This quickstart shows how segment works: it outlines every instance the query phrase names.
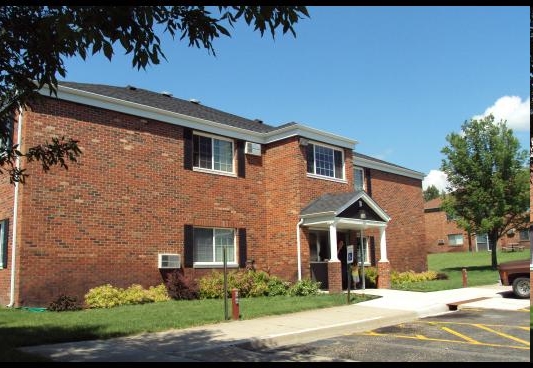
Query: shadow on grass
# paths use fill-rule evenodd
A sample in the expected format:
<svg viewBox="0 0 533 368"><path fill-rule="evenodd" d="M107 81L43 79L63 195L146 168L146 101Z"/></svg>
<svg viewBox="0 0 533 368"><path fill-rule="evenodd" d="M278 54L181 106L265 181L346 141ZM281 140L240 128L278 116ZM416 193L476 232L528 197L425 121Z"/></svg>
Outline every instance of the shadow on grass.
<svg viewBox="0 0 533 368"><path fill-rule="evenodd" d="M451 271L460 272L465 268L469 271L493 271L498 270L491 267L493 266L488 265L485 265L481 266L455 267L444 268L440 271L444 272Z"/></svg>
<svg viewBox="0 0 533 368"><path fill-rule="evenodd" d="M91 336L96 336L96 332L86 329L80 329L75 339L87 341L74 341L70 332L60 328L0 328L0 345L8 347L0 353L0 361L11 362L67 362L71 361L82 362L103 362L107 361L124 362L148 362L181 361L220 361L221 355L230 352L222 349L216 354L212 354L213 346L220 342L219 338L220 334L217 330L204 330L200 328L193 330L184 330L179 333L147 333L110 339L90 339ZM17 336L17 341L27 336L31 340L33 336L43 334L54 336L65 336L62 340L68 340L66 336L70 335L73 342L67 342L45 345L27 346L27 344L16 346L10 341L9 336ZM223 343L234 345L250 343L247 339L235 339ZM262 342L257 340L255 346L261 346ZM206 349L211 351L207 354Z"/></svg>

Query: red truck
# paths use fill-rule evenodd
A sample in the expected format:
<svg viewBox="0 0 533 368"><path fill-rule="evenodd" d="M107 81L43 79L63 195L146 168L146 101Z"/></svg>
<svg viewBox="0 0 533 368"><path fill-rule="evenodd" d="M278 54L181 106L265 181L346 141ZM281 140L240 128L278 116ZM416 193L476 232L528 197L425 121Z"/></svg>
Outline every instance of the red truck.
<svg viewBox="0 0 533 368"><path fill-rule="evenodd" d="M498 265L498 269L502 285L506 285L507 286L512 285L512 289L515 296L519 298L530 298L530 276L531 262L528 258L524 260L519 260L504 262Z"/></svg>

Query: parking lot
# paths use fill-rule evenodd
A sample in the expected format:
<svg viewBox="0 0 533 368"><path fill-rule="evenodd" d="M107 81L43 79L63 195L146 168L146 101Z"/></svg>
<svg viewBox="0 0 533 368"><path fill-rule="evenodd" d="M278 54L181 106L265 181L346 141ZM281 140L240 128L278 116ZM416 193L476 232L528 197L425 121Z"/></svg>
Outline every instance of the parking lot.
<svg viewBox="0 0 533 368"><path fill-rule="evenodd" d="M334 338L317 341L303 346L293 346L282 350L315 357L319 356L342 360L374 362L457 361L465 362L470 361L482 362L487 361L530 362L530 312L528 308L516 311L481 309L464 309L437 316L420 319L415 321L358 333L348 334Z"/></svg>

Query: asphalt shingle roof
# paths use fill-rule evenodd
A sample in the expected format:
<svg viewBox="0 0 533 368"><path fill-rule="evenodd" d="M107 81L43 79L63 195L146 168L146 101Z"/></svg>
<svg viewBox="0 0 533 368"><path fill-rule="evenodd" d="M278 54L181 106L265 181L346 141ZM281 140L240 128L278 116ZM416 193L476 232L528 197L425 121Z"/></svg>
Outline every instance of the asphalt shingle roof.
<svg viewBox="0 0 533 368"><path fill-rule="evenodd" d="M334 193L336 194L328 193L323 195L313 201L301 210L300 215L306 215L325 212L336 212L344 206L344 205L355 197L359 196L361 191L355 191L357 192L339 193Z"/></svg>
<svg viewBox="0 0 533 368"><path fill-rule="evenodd" d="M140 104L194 117L256 132L263 133L279 129L279 127L275 127L258 121L249 119L228 113L206 106L186 100L181 99L143 89L130 86L122 87L98 84L79 83L63 81L59 85L96 94Z"/></svg>

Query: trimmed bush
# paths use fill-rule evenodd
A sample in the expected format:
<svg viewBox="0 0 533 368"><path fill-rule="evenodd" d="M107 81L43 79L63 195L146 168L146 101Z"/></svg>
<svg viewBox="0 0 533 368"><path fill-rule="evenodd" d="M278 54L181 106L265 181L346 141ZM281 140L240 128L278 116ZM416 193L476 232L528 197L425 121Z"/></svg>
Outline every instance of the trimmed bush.
<svg viewBox="0 0 533 368"><path fill-rule="evenodd" d="M84 297L86 306L89 308L110 308L124 304L122 301L122 289L113 287L111 284L106 284L101 286L90 289L88 293Z"/></svg>
<svg viewBox="0 0 533 368"><path fill-rule="evenodd" d="M175 270L168 274L166 282L166 286L168 293L169 297L176 300L189 300L198 299L200 294L199 292L198 285L195 280L191 279L190 277L186 277L183 273L178 270Z"/></svg>
<svg viewBox="0 0 533 368"><path fill-rule="evenodd" d="M78 302L76 297L72 296L68 296L62 293L60 296L49 304L48 310L53 311L61 312L62 311L74 311L82 309L81 305Z"/></svg>
<svg viewBox="0 0 533 368"><path fill-rule="evenodd" d="M171 299L169 295L168 294L167 288L165 284L161 284L157 286L150 286L148 290L146 290L146 293L150 300L154 302L160 302L167 301Z"/></svg>
<svg viewBox="0 0 533 368"><path fill-rule="evenodd" d="M290 286L288 291L288 295L293 296L302 296L315 295L319 294L320 290L320 282L313 281L309 279L303 279Z"/></svg>

